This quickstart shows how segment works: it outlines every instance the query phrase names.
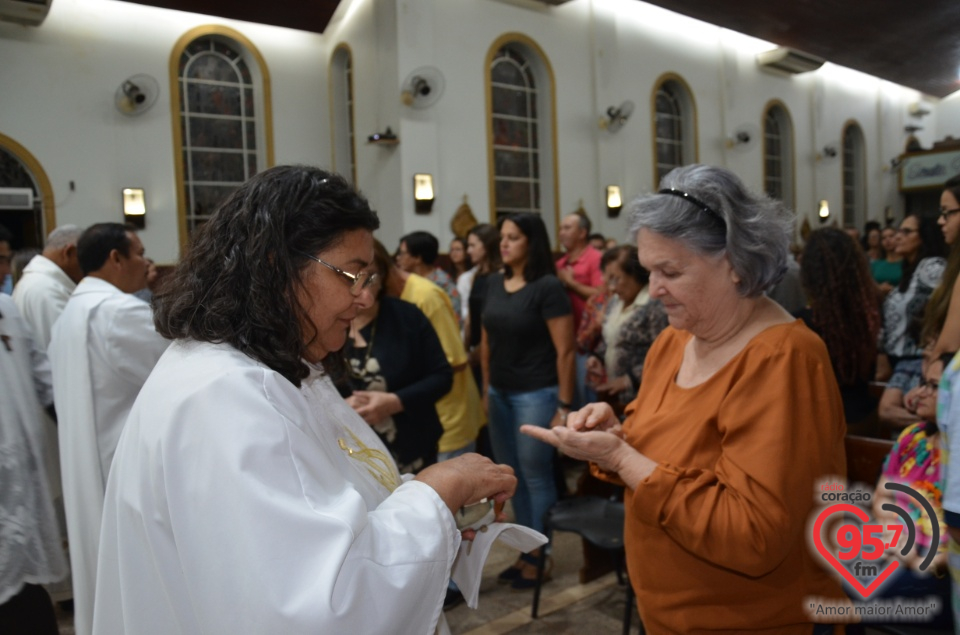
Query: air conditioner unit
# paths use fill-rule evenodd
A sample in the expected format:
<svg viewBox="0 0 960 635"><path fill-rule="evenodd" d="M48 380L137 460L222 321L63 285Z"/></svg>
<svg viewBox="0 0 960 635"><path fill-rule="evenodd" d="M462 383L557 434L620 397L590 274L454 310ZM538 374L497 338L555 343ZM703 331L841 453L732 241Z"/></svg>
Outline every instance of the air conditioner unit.
<svg viewBox="0 0 960 635"><path fill-rule="evenodd" d="M0 20L17 23L28 26L38 26L43 22L49 11L52 0L0 0Z"/></svg>
<svg viewBox="0 0 960 635"><path fill-rule="evenodd" d="M783 74L797 74L817 70L824 64L825 60L790 48L782 47L757 54L756 59L761 69Z"/></svg>
<svg viewBox="0 0 960 635"><path fill-rule="evenodd" d="M0 210L32 210L34 206L34 202L33 191L29 188L0 188Z"/></svg>

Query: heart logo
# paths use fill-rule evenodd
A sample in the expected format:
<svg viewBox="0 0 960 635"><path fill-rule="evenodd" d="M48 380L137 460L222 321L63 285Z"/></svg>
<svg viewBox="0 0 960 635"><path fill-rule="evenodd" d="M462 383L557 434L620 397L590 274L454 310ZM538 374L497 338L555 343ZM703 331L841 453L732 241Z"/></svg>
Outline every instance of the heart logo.
<svg viewBox="0 0 960 635"><path fill-rule="evenodd" d="M861 509L851 504L837 504L824 509L818 516L814 525L813 536L814 544L819 552L841 575L852 586L856 589L865 600L900 566L900 561L896 559L891 560L870 585L865 587L827 548L823 543L821 532L822 527L827 518L833 514L839 512L851 513L865 523L869 521L869 516Z"/></svg>

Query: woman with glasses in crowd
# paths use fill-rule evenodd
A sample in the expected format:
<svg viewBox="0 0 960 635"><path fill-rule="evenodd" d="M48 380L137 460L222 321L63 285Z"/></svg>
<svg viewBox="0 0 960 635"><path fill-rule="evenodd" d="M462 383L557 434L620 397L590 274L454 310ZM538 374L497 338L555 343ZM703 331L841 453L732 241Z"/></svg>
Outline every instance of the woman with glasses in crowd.
<svg viewBox="0 0 960 635"><path fill-rule="evenodd" d="M945 242L950 248L950 253L940 285L931 296L925 315L924 333L928 335L939 333L932 354L935 358L948 351L960 350L960 293L957 289L960 278L960 174L946 181L941 197L938 222L942 230Z"/></svg>
<svg viewBox="0 0 960 635"><path fill-rule="evenodd" d="M935 219L912 214L903 219L898 230L895 245L896 253L903 258L903 273L900 283L886 297L882 306L882 326L877 378L885 381L899 361L921 359L922 346L910 327L911 321L923 319L924 309L932 293L940 283L946 264L946 247L942 233Z"/></svg>
<svg viewBox="0 0 960 635"><path fill-rule="evenodd" d="M377 216L344 178L309 166L279 166L261 172L237 189L194 235L189 250L154 299L157 330L173 341L144 385L134 405L116 450L105 496L94 627L96 633L180 634L287 633L432 633L438 628L449 575L462 540L453 515L464 506L488 498L503 502L516 487L512 470L473 453L430 466L415 476L403 477L374 431L338 394L331 378L344 369L340 353L354 318L374 302L370 284Z"/></svg>
<svg viewBox="0 0 960 635"><path fill-rule="evenodd" d="M953 630L953 616L950 606L951 587L948 566L949 534L945 523L942 502L944 482L943 456L937 416L939 383L944 370L954 355L949 353L939 358L928 358L924 363L923 379L918 392L916 416L921 420L903 429L886 459L872 501L872 522L887 528L892 525L904 526L904 519L897 514L882 507L892 503L909 514L915 533L915 543L905 556L901 552L908 539L908 531L897 532L899 540L894 542L894 531L887 531L879 536L888 547L884 559L873 561L882 571L889 559L899 559L903 564L876 593L870 596L870 601L891 598L925 601L931 596L939 598L940 609L932 619L916 625L924 628ZM888 482L906 485L925 497L936 515L933 519L913 496L885 488ZM845 584L852 599L861 600L861 596ZM861 629L847 631L853 634L865 632Z"/></svg>

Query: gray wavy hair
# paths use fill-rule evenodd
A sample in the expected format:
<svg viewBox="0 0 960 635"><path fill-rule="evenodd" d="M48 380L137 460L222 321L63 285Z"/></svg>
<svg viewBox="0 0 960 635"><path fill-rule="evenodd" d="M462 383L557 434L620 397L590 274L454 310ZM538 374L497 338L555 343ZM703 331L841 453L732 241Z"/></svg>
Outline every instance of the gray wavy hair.
<svg viewBox="0 0 960 635"><path fill-rule="evenodd" d="M668 238L680 241L698 254L716 256L726 255L733 269L739 277L738 292L744 297L756 297L777 284L786 272L793 221L792 215L782 203L771 198L752 194L735 174L724 168L695 164L673 169L660 182L660 192L639 196L628 204L630 234L634 242L640 229L647 229Z"/></svg>

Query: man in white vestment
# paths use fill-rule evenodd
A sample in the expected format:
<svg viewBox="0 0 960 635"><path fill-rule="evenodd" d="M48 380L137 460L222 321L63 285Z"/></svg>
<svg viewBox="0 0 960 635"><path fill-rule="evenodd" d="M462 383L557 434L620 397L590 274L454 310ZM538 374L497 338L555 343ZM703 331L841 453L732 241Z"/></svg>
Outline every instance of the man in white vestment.
<svg viewBox="0 0 960 635"><path fill-rule="evenodd" d="M83 230L75 225L62 225L49 234L42 253L33 257L25 267L13 290L13 300L31 332L36 345L46 354L54 322L59 317L77 284L83 277L77 254L76 243ZM46 435L45 459L50 493L61 524L61 533L66 534L63 511L57 428L52 417L45 414L43 418ZM71 584L68 578L49 588L56 602L71 598Z"/></svg>
<svg viewBox="0 0 960 635"><path fill-rule="evenodd" d="M45 354L35 346L28 329L11 298L0 293L0 484L0 625L0 633L19 632L56 635L57 625L52 603L41 584L55 582L67 574L66 561L47 480L44 457L46 427L41 424L43 407L52 403L49 365ZM0 280L9 270L9 233L0 225Z"/></svg>
<svg viewBox="0 0 960 635"><path fill-rule="evenodd" d="M83 230L75 225L65 225L54 230L48 237L43 252L33 257L24 269L22 276L15 286L12 295L20 313L31 329L35 342L41 350L45 351L49 345L53 324L62 312L71 294L83 276L78 259L76 243Z"/></svg>
<svg viewBox="0 0 960 635"><path fill-rule="evenodd" d="M85 276L77 286L53 329L49 352L58 420L62 477L74 591L75 626L77 635L90 635L92 628L96 569L104 491L117 442L131 408L143 384L169 343L156 332L150 306L129 294L145 286L147 267L142 243L134 232L117 222L92 225L82 234L77 243L78 257Z"/></svg>

